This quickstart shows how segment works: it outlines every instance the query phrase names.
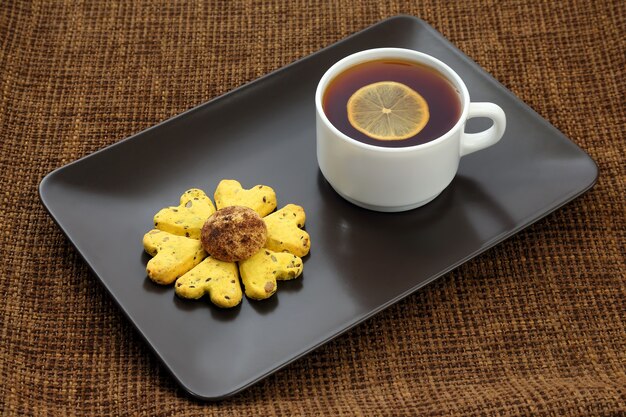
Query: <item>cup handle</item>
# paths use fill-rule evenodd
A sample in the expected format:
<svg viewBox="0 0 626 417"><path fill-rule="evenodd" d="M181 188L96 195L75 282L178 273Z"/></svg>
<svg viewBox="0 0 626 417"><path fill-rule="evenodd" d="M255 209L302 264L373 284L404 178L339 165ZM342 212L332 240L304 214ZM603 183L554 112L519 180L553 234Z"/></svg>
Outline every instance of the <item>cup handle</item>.
<svg viewBox="0 0 626 417"><path fill-rule="evenodd" d="M493 125L487 130L477 133L462 133L460 144L460 148L461 157L493 145L499 141L503 135L506 125L506 119L505 114L501 107L493 103L483 102L469 103L468 114L468 118L481 117L489 118L493 121Z"/></svg>

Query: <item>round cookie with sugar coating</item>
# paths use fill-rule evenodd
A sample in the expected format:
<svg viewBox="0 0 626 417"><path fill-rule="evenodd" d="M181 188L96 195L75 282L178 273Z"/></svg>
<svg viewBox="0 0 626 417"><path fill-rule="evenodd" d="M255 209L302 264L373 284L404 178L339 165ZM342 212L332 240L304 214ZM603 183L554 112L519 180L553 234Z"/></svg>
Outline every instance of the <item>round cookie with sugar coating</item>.
<svg viewBox="0 0 626 417"><path fill-rule="evenodd" d="M260 216L252 209L242 206L229 206L215 212L204 224L201 234L201 241L204 248L210 255L221 261L234 262L248 258L262 248L266 240L267 234L267 228Z"/></svg>
<svg viewBox="0 0 626 417"><path fill-rule="evenodd" d="M207 218L213 214L216 210L211 200L202 190L193 188L186 191L180 198L180 205L175 207L168 207L161 210L154 216L154 222L155 228L177 235L188 237L195 239L200 239L201 231L203 225Z"/></svg>
<svg viewBox="0 0 626 417"><path fill-rule="evenodd" d="M289 204L281 209L264 218L268 232L268 237L264 247L277 252L287 252L300 257L306 256L309 252L310 248L310 238L308 233L300 228L304 226L306 219L305 211L302 207L294 204Z"/></svg>
<svg viewBox="0 0 626 417"><path fill-rule="evenodd" d="M178 278L190 270L204 259L207 254L203 249L199 240L192 239L176 235L156 229L154 229L144 235L143 240L143 244L145 251L154 257L147 264L146 270L149 278L155 282L162 284L170 284Z"/></svg>
<svg viewBox="0 0 626 417"><path fill-rule="evenodd" d="M237 265L234 263L221 261L209 256L199 264L181 277L176 281L175 288L176 294L182 298L195 299L201 298L204 294L208 294L212 303L223 308L230 308L239 304L242 299L242 292L239 280Z"/></svg>
<svg viewBox="0 0 626 417"><path fill-rule="evenodd" d="M239 263L239 268L246 296L252 299L259 300L268 298L276 292L277 288L277 280L290 280L300 276L303 270L303 266L302 259L289 253L280 252L276 252L266 249L262 249L251 257Z"/></svg>
<svg viewBox="0 0 626 417"><path fill-rule="evenodd" d="M215 202L218 210L230 206L243 206L251 208L263 217L274 211L277 205L276 193L271 187L264 185L256 185L249 189L243 189L241 185L238 181L225 179L219 183L214 195Z"/></svg>

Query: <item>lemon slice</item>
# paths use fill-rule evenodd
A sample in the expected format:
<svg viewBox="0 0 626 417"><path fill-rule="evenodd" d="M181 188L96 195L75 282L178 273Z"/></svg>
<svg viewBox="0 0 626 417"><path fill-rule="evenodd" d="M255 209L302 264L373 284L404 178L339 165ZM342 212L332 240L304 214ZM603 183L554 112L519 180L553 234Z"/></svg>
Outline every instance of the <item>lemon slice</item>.
<svg viewBox="0 0 626 417"><path fill-rule="evenodd" d="M424 98L411 88L401 83L390 81L383 81L367 85L356 91L349 99L347 105L348 118L351 125L359 131L372 138L382 140L401 140L409 138L420 132L429 121L429 108Z"/></svg>

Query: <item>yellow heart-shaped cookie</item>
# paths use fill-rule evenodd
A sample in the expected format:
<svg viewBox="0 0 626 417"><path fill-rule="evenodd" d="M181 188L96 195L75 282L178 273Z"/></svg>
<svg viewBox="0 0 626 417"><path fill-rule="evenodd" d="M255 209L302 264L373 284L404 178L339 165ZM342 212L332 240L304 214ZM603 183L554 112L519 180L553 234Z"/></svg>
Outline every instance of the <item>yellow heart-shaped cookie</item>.
<svg viewBox="0 0 626 417"><path fill-rule="evenodd" d="M237 265L232 262L224 262L209 256L196 266L177 280L175 286L176 294L184 298L197 299L201 298L204 294L208 294L212 302L219 307L228 308L238 305L242 299L242 291L239 283Z"/></svg>
<svg viewBox="0 0 626 417"><path fill-rule="evenodd" d="M271 187L264 185L257 185L250 189L243 189L240 183L235 180L222 180L218 185L214 195L215 202L218 210L225 207L238 205L248 207L256 211L262 218L270 213L276 208L277 204L276 195L274 191Z"/></svg>
<svg viewBox="0 0 626 417"><path fill-rule="evenodd" d="M308 233L302 229L306 220L306 216L303 208L297 205L289 204L281 209L264 218L267 228L267 239L265 247L277 252L282 252L286 251L297 256L302 257L308 254L310 249L310 238Z"/></svg>
<svg viewBox="0 0 626 417"><path fill-rule="evenodd" d="M197 189L190 189L183 194L180 199L180 205L176 207L170 207L160 210L154 217L154 224L156 228L176 235L188 237L199 240L202 227L207 219L215 212L215 208L209 197L201 190Z"/></svg>
<svg viewBox="0 0 626 417"><path fill-rule="evenodd" d="M160 284L169 284L190 270L204 259L207 255L203 249L199 240L192 239L176 235L156 229L154 229L144 235L143 244L145 251L154 257L147 264L146 270L150 279Z"/></svg>
<svg viewBox="0 0 626 417"><path fill-rule="evenodd" d="M275 252L267 249L262 249L251 257L245 260L239 262L239 268L246 295L248 298L259 300L268 298L276 292L277 288L277 280L289 280L297 277L303 272L303 264L301 258L292 254Z"/></svg>

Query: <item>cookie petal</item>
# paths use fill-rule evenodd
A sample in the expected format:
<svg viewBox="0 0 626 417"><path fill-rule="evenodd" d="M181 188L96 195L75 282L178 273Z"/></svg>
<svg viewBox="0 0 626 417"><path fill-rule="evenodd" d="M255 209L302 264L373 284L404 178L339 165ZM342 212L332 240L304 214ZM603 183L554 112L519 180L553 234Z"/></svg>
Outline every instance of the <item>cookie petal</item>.
<svg viewBox="0 0 626 417"><path fill-rule="evenodd" d="M268 298L276 292L277 288L277 280L289 280L300 276L303 270L303 264L302 259L292 254L275 252L267 249L262 249L251 257L239 263L239 268L246 295L248 298L259 300Z"/></svg>
<svg viewBox="0 0 626 417"><path fill-rule="evenodd" d="M200 239L201 228L206 220L215 212L215 208L211 200L202 190L196 189L190 189L183 194L180 199L180 205L176 207L170 207L160 210L154 217L154 223L156 228L176 235L188 237L195 239Z"/></svg>
<svg viewBox="0 0 626 417"><path fill-rule="evenodd" d="M310 238L308 233L300 228L303 227L306 220L304 209L299 205L289 204L278 211L264 218L268 231L268 236L265 247L277 252L282 252L286 251L297 256L302 257L308 254L310 249Z"/></svg>
<svg viewBox="0 0 626 417"><path fill-rule="evenodd" d="M238 277L237 265L234 263L220 261L212 257L208 257L199 264L177 280L175 286L176 294L184 298L197 299L201 297L205 294L209 294L211 301L219 307L228 308L238 305L242 299L242 292Z"/></svg>
<svg viewBox="0 0 626 417"><path fill-rule="evenodd" d="M217 209L236 205L248 207L256 211L262 217L266 216L276 208L277 204L276 195L274 191L271 187L264 185L257 185L250 189L243 189L240 183L235 180L222 180L219 184L215 192L214 196Z"/></svg>
<svg viewBox="0 0 626 417"><path fill-rule="evenodd" d="M143 245L146 252L154 257L147 264L146 270L149 277L154 281L161 284L169 284L201 262L207 255L203 249L199 240L192 239L176 235L156 229L154 229L144 235L143 241Z"/></svg>

